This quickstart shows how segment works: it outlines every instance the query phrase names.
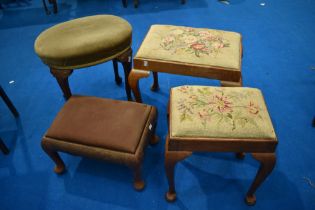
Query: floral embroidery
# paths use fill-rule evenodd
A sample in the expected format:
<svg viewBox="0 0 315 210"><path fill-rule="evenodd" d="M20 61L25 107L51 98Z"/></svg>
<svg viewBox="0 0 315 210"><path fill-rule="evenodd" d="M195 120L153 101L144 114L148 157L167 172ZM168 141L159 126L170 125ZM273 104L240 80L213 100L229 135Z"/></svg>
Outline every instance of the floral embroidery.
<svg viewBox="0 0 315 210"><path fill-rule="evenodd" d="M162 41L161 41L160 45L164 50L171 51L173 54L181 52L187 52L193 54L197 57L204 55L216 54L219 53L222 48L229 47L230 45L229 41L223 38L222 34L204 30L197 29L186 27L181 28L176 28L170 31L166 36L162 37Z"/></svg>
<svg viewBox="0 0 315 210"><path fill-rule="evenodd" d="M259 107L256 105L251 101L250 100L248 107L247 108L249 113L254 114L258 114L259 112Z"/></svg>
<svg viewBox="0 0 315 210"><path fill-rule="evenodd" d="M181 93L182 97L176 102L176 107L180 114L180 122L197 120L205 127L209 124L215 123L216 124L225 123L233 130L241 127L242 128L249 124L258 127L257 121L258 119L262 120L262 116L260 115L261 109L256 103L252 101L252 98L249 92L228 91L228 92L221 88L214 88L210 89L206 87L183 86L177 89Z"/></svg>

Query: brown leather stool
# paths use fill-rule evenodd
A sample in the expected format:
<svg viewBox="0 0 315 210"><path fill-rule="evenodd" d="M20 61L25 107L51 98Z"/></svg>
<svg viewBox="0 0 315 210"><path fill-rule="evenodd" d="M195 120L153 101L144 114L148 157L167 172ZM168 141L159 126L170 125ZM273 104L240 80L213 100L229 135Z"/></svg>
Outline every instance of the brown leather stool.
<svg viewBox="0 0 315 210"><path fill-rule="evenodd" d="M112 161L129 166L134 170L134 185L135 189L142 190L145 184L141 177L141 166L144 153L144 149L148 142L153 144L158 142L158 138L155 134L155 130L157 117L157 111L155 107L143 104L92 97L74 96L69 99L61 110L44 136L41 143L43 149L56 164L55 172L59 174L65 170L65 166L57 151L61 151L75 155L95 158L108 161Z"/></svg>

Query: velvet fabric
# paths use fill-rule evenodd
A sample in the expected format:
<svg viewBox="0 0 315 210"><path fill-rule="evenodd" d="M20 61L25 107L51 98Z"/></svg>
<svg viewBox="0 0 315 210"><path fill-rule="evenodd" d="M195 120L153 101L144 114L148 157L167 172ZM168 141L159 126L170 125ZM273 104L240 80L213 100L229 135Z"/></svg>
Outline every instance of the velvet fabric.
<svg viewBox="0 0 315 210"><path fill-rule="evenodd" d="M75 96L70 98L58 114L45 136L53 139L82 145L91 146L117 151L131 153L135 153L139 142L142 137L143 132L149 116L153 107L147 105L138 103L90 97Z"/></svg>
<svg viewBox="0 0 315 210"><path fill-rule="evenodd" d="M81 68L101 63L114 58L126 51L131 47L132 35L132 29L130 24L125 20L119 17L111 15L96 15L94 16L89 16L72 20L58 24L42 32L37 38L34 45L35 51L45 64L53 68L60 69L74 69Z"/></svg>

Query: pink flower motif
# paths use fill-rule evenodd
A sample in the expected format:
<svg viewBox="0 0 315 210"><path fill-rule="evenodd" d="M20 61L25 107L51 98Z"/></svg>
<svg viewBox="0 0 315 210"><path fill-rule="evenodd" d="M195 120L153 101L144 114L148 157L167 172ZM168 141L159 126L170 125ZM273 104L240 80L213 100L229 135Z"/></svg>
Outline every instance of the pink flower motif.
<svg viewBox="0 0 315 210"><path fill-rule="evenodd" d="M189 36L185 36L184 35L183 40L186 44L189 44L197 42L198 40L195 36L191 35L187 35Z"/></svg>
<svg viewBox="0 0 315 210"><path fill-rule="evenodd" d="M203 44L201 43L194 43L196 44L192 44L190 47L196 50L202 50L207 47Z"/></svg>
<svg viewBox="0 0 315 210"><path fill-rule="evenodd" d="M195 30L193 29L195 28L187 27L183 29L188 32L193 32Z"/></svg>
<svg viewBox="0 0 315 210"><path fill-rule="evenodd" d="M219 96L217 95L215 96L214 97L214 102L211 104L214 104L216 108L217 108L219 112L223 113L228 112L233 112L232 107L232 102L228 101L228 98L223 96Z"/></svg>
<svg viewBox="0 0 315 210"><path fill-rule="evenodd" d="M220 42L215 42L211 45L216 49L219 49L224 47L224 43Z"/></svg>
<svg viewBox="0 0 315 210"><path fill-rule="evenodd" d="M211 121L211 117L207 111L207 110L204 109L198 112L198 114L199 118L204 121L210 122Z"/></svg>
<svg viewBox="0 0 315 210"><path fill-rule="evenodd" d="M249 112L249 113L254 114L255 114L255 115L259 113L259 107L252 102L250 100L249 106L248 104L247 108Z"/></svg>
<svg viewBox="0 0 315 210"><path fill-rule="evenodd" d="M168 44L175 41L175 38L172 36L168 36L164 38L163 38L162 42L166 44Z"/></svg>
<svg viewBox="0 0 315 210"><path fill-rule="evenodd" d="M192 99L194 100L198 98L198 96L196 95L192 95L188 97Z"/></svg>
<svg viewBox="0 0 315 210"><path fill-rule="evenodd" d="M201 36L209 36L212 34L210 32L206 31L200 31L197 33Z"/></svg>
<svg viewBox="0 0 315 210"><path fill-rule="evenodd" d="M205 52L209 52L210 51L209 48L203 48L202 51Z"/></svg>
<svg viewBox="0 0 315 210"><path fill-rule="evenodd" d="M187 93L189 89L187 86L181 86L179 89L179 91L184 92L182 93Z"/></svg>

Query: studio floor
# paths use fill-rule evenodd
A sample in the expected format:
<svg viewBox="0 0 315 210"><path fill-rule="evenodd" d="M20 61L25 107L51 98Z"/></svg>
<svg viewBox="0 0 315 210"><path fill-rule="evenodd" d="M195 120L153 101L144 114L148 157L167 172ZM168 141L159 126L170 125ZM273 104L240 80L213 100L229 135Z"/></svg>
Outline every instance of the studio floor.
<svg viewBox="0 0 315 210"><path fill-rule="evenodd" d="M72 209L160 209L258 209L264 210L281 209L292 210L315 209L315 129L311 125L315 112L315 0L230 0L228 4L220 3L216 0L187 0L186 5L181 5L179 0L140 0L139 8L135 9L130 0L127 8L123 8L120 0L58 0L59 13L46 16L40 0L23 1L19 0L12 3L5 3L0 11L0 83L15 105L20 114L19 120L14 118L1 99L0 102L0 136L11 150L9 155L0 154L0 210L23 209L33 210ZM59 87L47 68L36 55L33 48L34 42L39 33L55 24L76 18L96 14L111 14L120 16L129 21L133 28L133 49L135 53L149 28L153 24L167 24L218 29L239 32L243 37L244 54L242 68L244 86L262 89L278 137L277 162L275 169L256 193L257 201L255 206L250 207L245 204L244 197L258 167L258 163L248 155L244 160L237 160L232 153L198 153L179 163L176 172L177 201L173 203L166 202L164 195L168 187L164 167L164 145L167 132L166 109L170 88L188 84L208 85L219 86L219 81L160 73L160 91L150 92L152 77L141 80L140 85L144 102L156 106L159 110L157 133L161 140L159 145L147 147L143 169L146 188L141 192L136 192L132 186L132 172L126 167L105 162L62 154L68 170L64 175L56 175L53 171L54 164L43 151L40 146L41 138L65 102ZM74 94L88 95L121 100L126 100L124 85L116 86L111 61L100 65L75 71L70 78L70 85ZM119 73L123 75L122 66Z"/></svg>

